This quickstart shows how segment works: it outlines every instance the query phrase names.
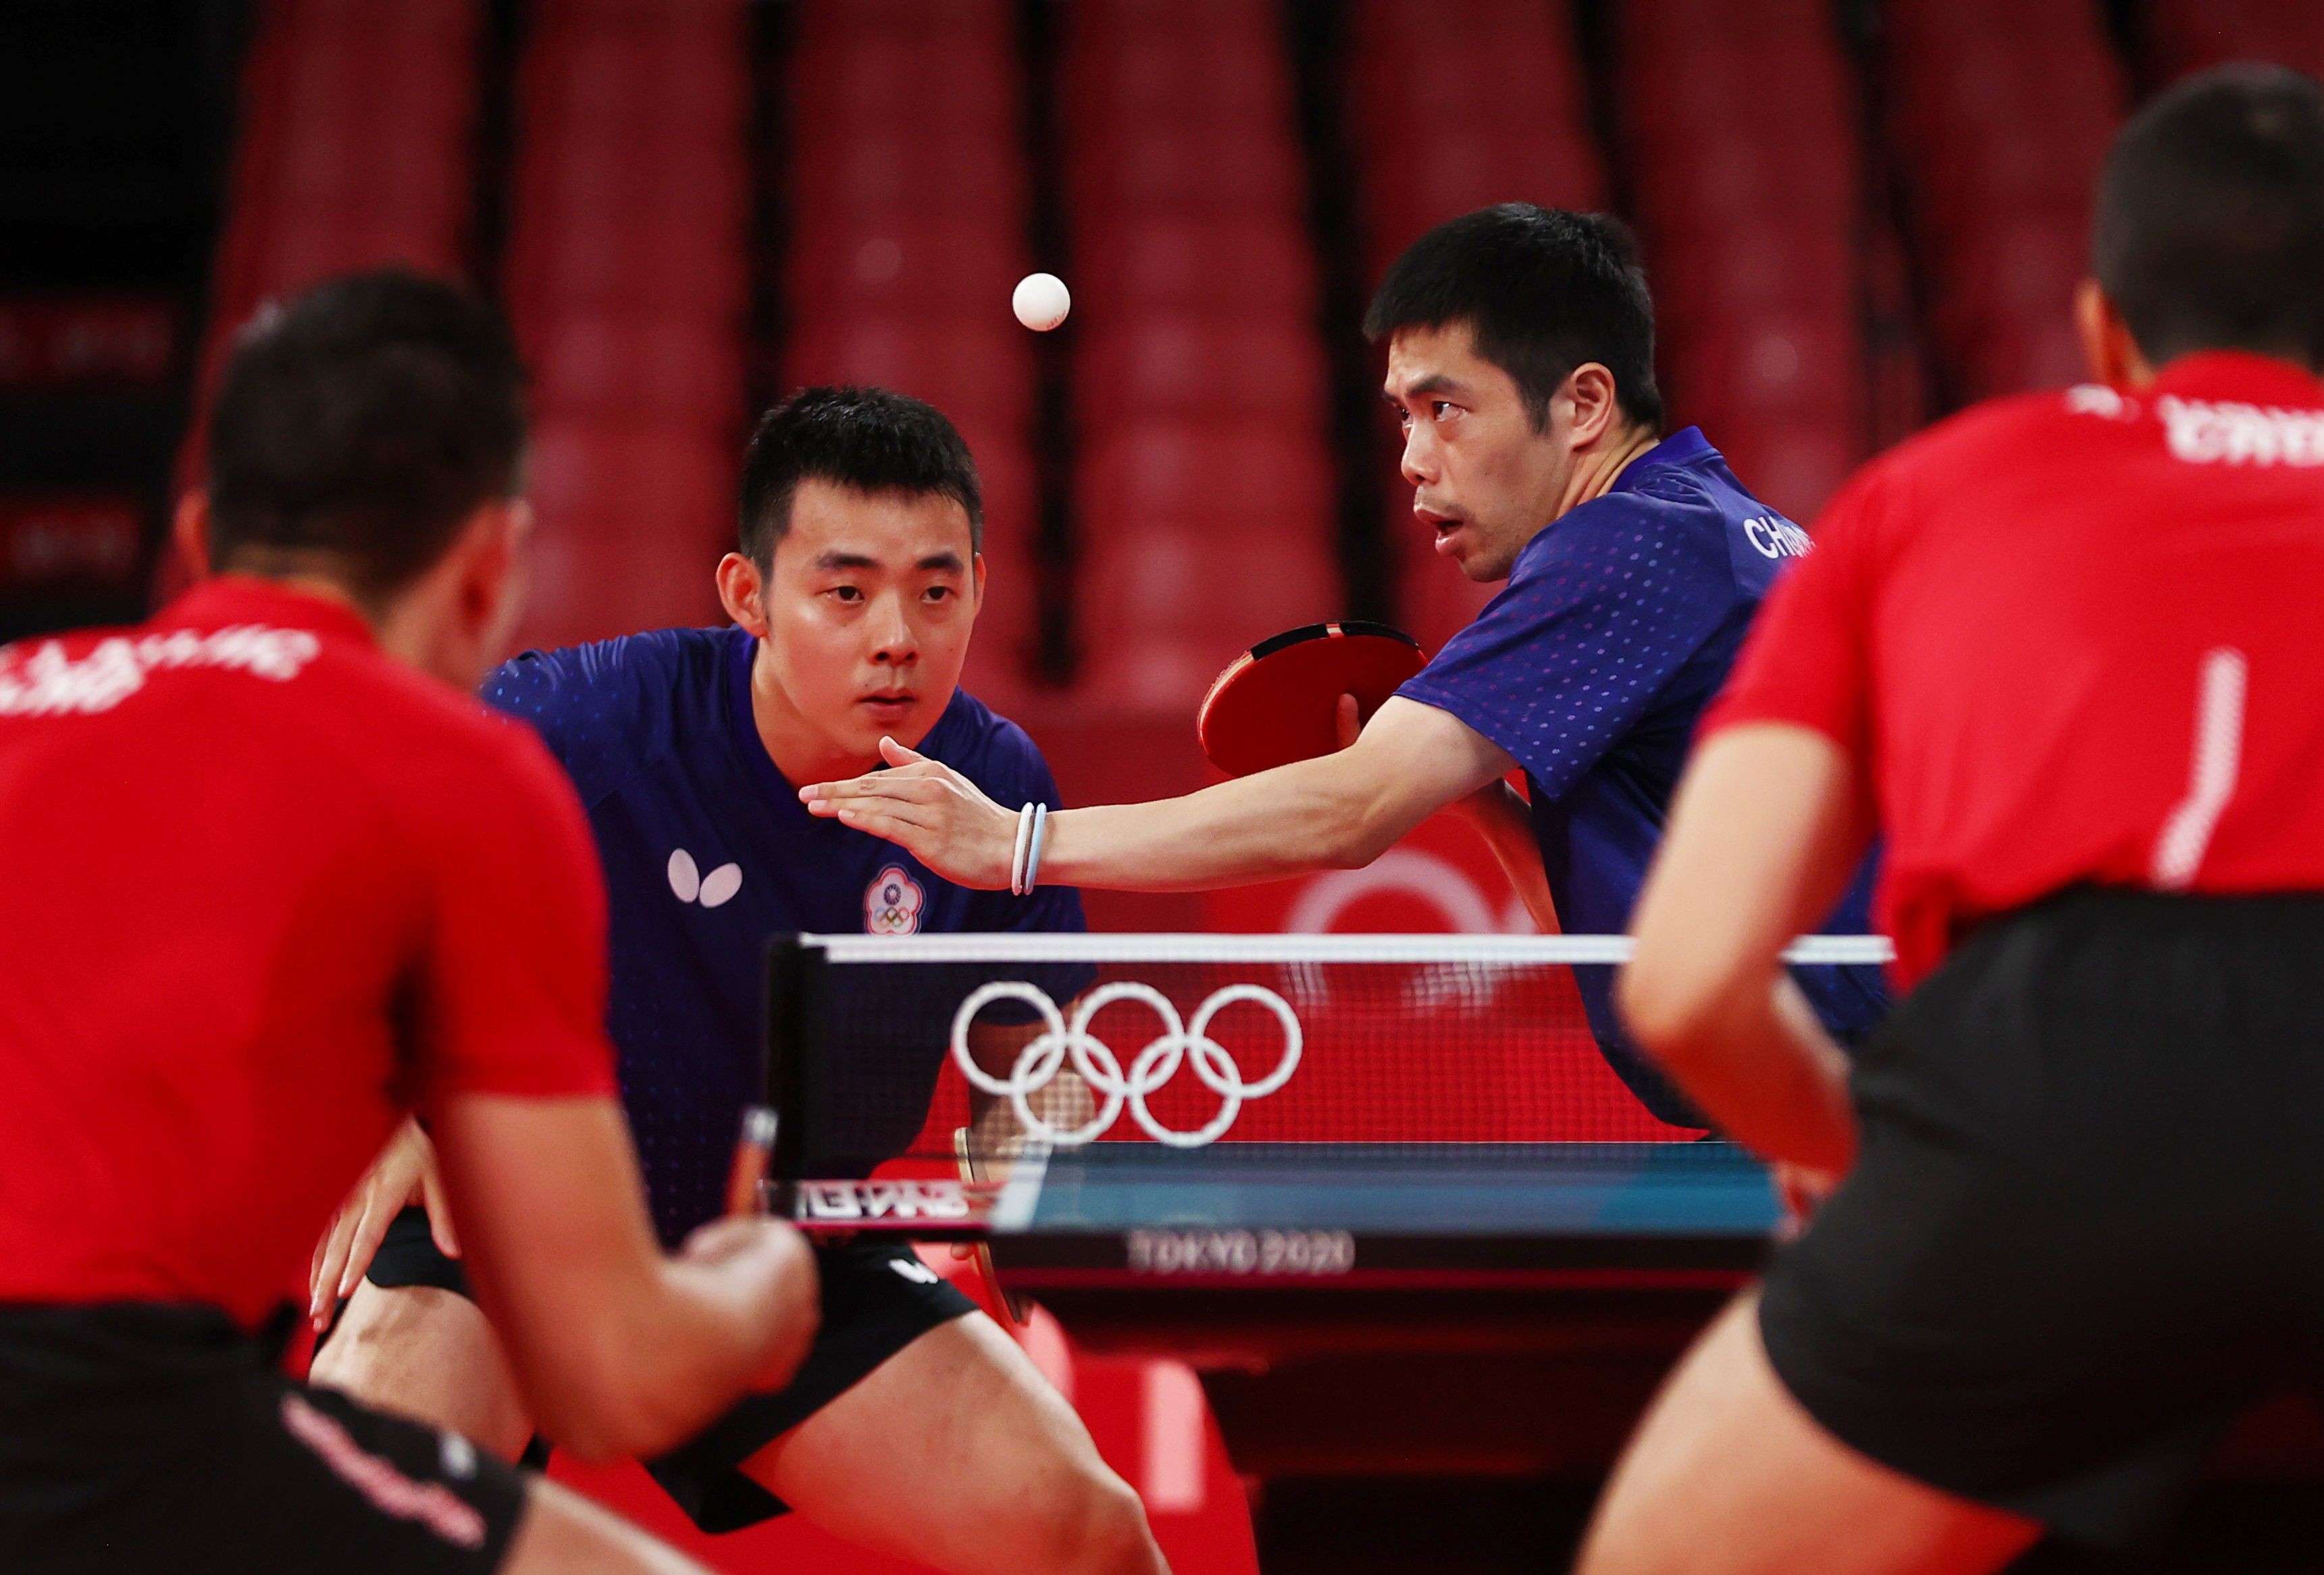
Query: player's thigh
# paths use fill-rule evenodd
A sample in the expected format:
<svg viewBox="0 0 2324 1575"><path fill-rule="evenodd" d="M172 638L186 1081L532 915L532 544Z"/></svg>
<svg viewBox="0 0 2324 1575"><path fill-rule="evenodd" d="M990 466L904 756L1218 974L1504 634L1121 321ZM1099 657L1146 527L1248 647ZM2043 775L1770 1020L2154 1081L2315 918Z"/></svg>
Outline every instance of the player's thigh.
<svg viewBox="0 0 2324 1575"><path fill-rule="evenodd" d="M497 1575L708 1575L703 1567L601 1506L545 1479L534 1477L530 1481L526 1508Z"/></svg>
<svg viewBox="0 0 2324 1575"><path fill-rule="evenodd" d="M1576 1566L1577 1575L1660 1575L1664 1572L1785 1575L1810 1569L1822 1575L1957 1575L1998 1569L2040 1537L2038 1524L1928 1487L1872 1460L1831 1437L1788 1393L1768 1362L1758 1331L1757 1292L1734 1302L1695 1344L1643 1420L1611 1478Z"/></svg>
<svg viewBox="0 0 2324 1575"><path fill-rule="evenodd" d="M533 1430L495 1333L479 1306L456 1293L430 1286L381 1287L366 1280L359 1283L334 1331L314 1358L309 1381L344 1392L374 1407L405 1414L460 1434L503 1459L514 1460L525 1448Z"/></svg>
<svg viewBox="0 0 2324 1575"><path fill-rule="evenodd" d="M918 1559L955 1575L1062 1570L1157 1570L1163 1568L1134 1491L1101 1460L1081 1419L1010 1338L981 1312L956 1318L928 1331L814 1415L743 1462L742 1471L813 1521L860 1544Z"/></svg>

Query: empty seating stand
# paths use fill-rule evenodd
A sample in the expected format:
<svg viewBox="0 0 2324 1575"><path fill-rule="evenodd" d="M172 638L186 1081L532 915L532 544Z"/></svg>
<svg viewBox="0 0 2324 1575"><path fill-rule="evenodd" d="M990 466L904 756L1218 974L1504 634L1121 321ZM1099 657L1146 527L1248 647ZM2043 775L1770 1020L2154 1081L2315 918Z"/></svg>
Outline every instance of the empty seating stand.
<svg viewBox="0 0 2324 1575"><path fill-rule="evenodd" d="M1397 254L1434 225L1480 207L1513 199L1587 211L1608 206L1604 163L1586 125L1586 103L1571 19L1562 0L1452 0L1420 6L1403 0L1359 0L1351 20L1347 63L1346 133L1354 163L1364 281L1373 286ZM1383 424L1381 444L1387 540L1399 620L1432 651L1471 620L1498 587L1473 585L1434 554L1432 539L1410 516L1411 486L1398 476L1393 428Z"/></svg>
<svg viewBox="0 0 2324 1575"><path fill-rule="evenodd" d="M2072 285L2087 268L2089 204L2094 179L2124 107L2126 83L2103 33L2096 5L2079 0L2028 8L1999 0L1895 0L1886 9L1884 56L1889 112L1886 129L1902 171L1934 348L1960 401L2071 382L2082 373L2070 315Z"/></svg>
<svg viewBox="0 0 2324 1575"><path fill-rule="evenodd" d="M1618 86L1622 127L1660 319L1659 361L1672 425L1700 423L1752 490L1795 518L1809 519L1865 453L1868 436L1861 244L1865 228L1858 97L1824 0L1773 0L1744 9L1712 0L1631 0L1619 11Z"/></svg>
<svg viewBox="0 0 2324 1575"><path fill-rule="evenodd" d="M742 364L750 207L747 10L735 0L691 0L682 7L634 0L538 0L519 74L503 297L536 377L532 493L540 519L532 599L523 632L531 644L561 644L719 617L712 572L733 531L733 489L743 406Z"/></svg>
<svg viewBox="0 0 2324 1575"><path fill-rule="evenodd" d="M1333 535L1334 483L1325 445L1328 375L1314 322L1314 262L1306 229L1307 176L1295 128L1292 78L1274 7L1231 0L1086 0L1065 10L1066 35L1056 89L1077 298L1072 376L1079 558L1074 609L1084 661L1078 692L1096 707L1186 716L1212 677L1241 648L1288 626L1342 611Z"/></svg>

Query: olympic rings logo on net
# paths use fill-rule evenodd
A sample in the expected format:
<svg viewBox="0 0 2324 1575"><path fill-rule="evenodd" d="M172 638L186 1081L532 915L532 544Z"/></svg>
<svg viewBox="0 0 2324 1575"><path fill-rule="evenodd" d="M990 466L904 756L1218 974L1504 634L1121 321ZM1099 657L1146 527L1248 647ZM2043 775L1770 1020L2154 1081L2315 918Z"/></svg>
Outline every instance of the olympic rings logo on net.
<svg viewBox="0 0 2324 1575"><path fill-rule="evenodd" d="M1027 1136L1063 1147L1088 1144L1113 1126L1126 1103L1138 1124L1157 1141L1180 1148L1212 1144L1232 1125L1244 1101L1266 1097L1282 1087L1298 1065L1305 1036L1296 1016L1280 995L1253 983L1228 986L1210 994L1186 1023L1166 995L1140 982L1119 981L1103 984L1080 999L1069 1024L1048 994L1027 981L996 981L982 985L965 999L955 1014L951 1032L951 1054L971 1084L987 1094L1006 1098ZM1219 1010L1242 1000L1262 1005L1277 1018L1284 1034L1284 1049L1277 1065L1261 1080L1246 1083L1232 1055L1206 1032ZM1021 1001L1038 1011L1046 1030L1023 1047L1008 1079L992 1076L974 1062L967 1045L970 1026L983 1007L1001 999ZM1222 1101L1217 1115L1198 1129L1184 1132L1163 1125L1145 1102L1190 1060L1196 1078ZM1139 1001L1152 1010L1166 1030L1134 1055L1126 1073L1112 1049L1087 1030L1098 1011L1120 999ZM1057 1128L1034 1110L1028 1097L1051 1082L1069 1057L1077 1074L1103 1101L1092 1119L1078 1127Z"/></svg>

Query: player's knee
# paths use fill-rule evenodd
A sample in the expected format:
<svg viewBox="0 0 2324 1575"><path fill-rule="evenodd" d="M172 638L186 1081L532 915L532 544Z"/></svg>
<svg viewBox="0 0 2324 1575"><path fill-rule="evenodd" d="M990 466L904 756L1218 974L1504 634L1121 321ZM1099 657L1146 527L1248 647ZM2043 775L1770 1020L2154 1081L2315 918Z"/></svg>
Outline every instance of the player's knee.
<svg viewBox="0 0 2324 1575"><path fill-rule="evenodd" d="M1038 1568L1062 1575L1151 1575L1165 1569L1148 1526L1143 1505L1128 1484L1101 1463L1093 1461L1056 1492L1046 1496L1049 1516L1039 1535L1045 1557Z"/></svg>

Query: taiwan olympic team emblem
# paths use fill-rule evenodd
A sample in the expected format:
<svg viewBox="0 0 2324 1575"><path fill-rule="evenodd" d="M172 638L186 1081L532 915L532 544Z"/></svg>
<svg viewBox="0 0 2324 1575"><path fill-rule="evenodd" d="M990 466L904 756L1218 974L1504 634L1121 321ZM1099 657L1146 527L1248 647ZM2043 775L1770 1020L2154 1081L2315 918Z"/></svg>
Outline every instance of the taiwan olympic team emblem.
<svg viewBox="0 0 2324 1575"><path fill-rule="evenodd" d="M1212 993L1186 1023L1164 994L1140 982L1119 981L1103 984L1080 999L1069 1025L1053 999L1038 987L1023 981L996 981L981 986L964 1001L954 1018L949 1046L954 1061L972 1085L990 1095L1007 1099L1028 1138L1068 1148L1090 1143L1111 1127L1127 1103L1136 1122L1156 1141L1185 1149L1211 1144L1231 1128L1245 1101L1270 1095L1287 1082L1300 1061L1304 1036L1296 1015L1278 994L1255 984L1231 985ZM1046 1030L1025 1045L1007 1079L993 1077L975 1063L968 1045L969 1027L982 1007L1002 999L1023 1002L1038 1012ZM1241 1000L1258 1004L1275 1015L1283 1034L1283 1052L1273 1069L1257 1082L1246 1082L1233 1056L1206 1032L1219 1010ZM1208 1123L1191 1132L1167 1128L1152 1114L1145 1101L1190 1061L1197 1080L1221 1100L1221 1109ZM1139 1001L1152 1011L1165 1030L1137 1053L1126 1073L1112 1049L1087 1030L1098 1011L1117 1000ZM1035 1110L1028 1097L1050 1083L1068 1057L1082 1081L1103 1101L1091 1119L1078 1127L1057 1128Z"/></svg>
<svg viewBox="0 0 2324 1575"><path fill-rule="evenodd" d="M864 898L865 929L866 934L904 935L918 932L925 900L925 890L902 867L891 864L882 869L866 889Z"/></svg>

